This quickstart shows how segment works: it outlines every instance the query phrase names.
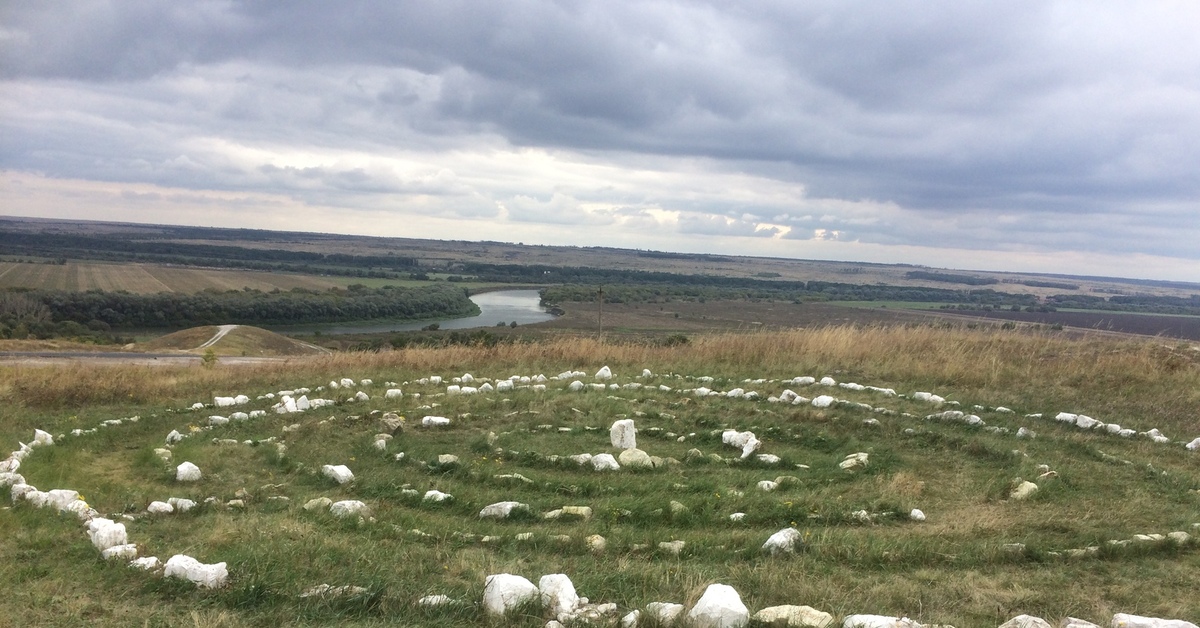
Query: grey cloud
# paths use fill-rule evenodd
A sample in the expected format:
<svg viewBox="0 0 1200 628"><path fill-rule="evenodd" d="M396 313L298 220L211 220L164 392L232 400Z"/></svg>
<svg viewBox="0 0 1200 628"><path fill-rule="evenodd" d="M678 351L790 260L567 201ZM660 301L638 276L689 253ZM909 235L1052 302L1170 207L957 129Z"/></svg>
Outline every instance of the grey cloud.
<svg viewBox="0 0 1200 628"><path fill-rule="evenodd" d="M461 204L466 215L493 215L502 200L512 221L559 223L569 220L562 198L633 208L634 214L586 212L587 220L630 225L658 224L639 205L684 211L679 227L686 234L774 235L758 222L792 227L784 237L806 239L816 230L838 231L841 239L875 243L1010 249L1033 248L1163 253L1196 260L1200 148L1200 46L1193 34L1200 10L1191 6L1019 1L996 6L956 2L762 2L744 5L682 0L661 2L373 2L120 2L49 0L0 6L0 167L62 176L186 187L276 192L343 205L423 195ZM381 156L400 150L438 156L491 143L503 149L535 148L618 166L643 156L704 161L716 170L747 173L805 188L805 198L749 202L731 195L699 199L683 190L559 192L553 184L525 191L525 180L499 183L430 180L351 166L282 166L202 148L213 137L233 144L296 152L346 151Z"/></svg>

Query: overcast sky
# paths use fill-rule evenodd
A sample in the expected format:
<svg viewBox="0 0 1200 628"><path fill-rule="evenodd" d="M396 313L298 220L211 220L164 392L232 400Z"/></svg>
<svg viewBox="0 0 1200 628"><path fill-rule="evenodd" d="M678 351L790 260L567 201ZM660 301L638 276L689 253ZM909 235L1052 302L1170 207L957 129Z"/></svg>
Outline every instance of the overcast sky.
<svg viewBox="0 0 1200 628"><path fill-rule="evenodd" d="M869 2L509 1L178 2L177 1L0 1L0 214L453 239L606 246L1200 281L1200 3L1139 1Z"/></svg>

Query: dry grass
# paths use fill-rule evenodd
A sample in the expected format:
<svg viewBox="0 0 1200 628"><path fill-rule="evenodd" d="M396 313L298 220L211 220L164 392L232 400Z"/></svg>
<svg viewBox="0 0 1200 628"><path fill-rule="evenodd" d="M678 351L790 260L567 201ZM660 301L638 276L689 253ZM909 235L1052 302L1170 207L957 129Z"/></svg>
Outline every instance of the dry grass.
<svg viewBox="0 0 1200 628"><path fill-rule="evenodd" d="M927 326L857 327L847 326L809 330L696 336L685 346L665 347L636 342L608 342L588 337L560 338L537 343L406 349L373 353L341 353L286 360L278 363L224 366L209 371L196 368L117 366L101 368L83 366L19 368L0 383L0 400L39 407L184 398L206 390L225 390L249 384L270 385L322 377L329 373L369 373L396 367L430 371L508 368L514 372L605 363L616 369L652 369L716 375L749 373L781 377L810 372L846 373L864 382L896 387L903 392L953 387L963 397L998 405L1025 405L1035 397L1069 406L1106 408L1128 405L1133 412L1152 404L1155 414L1169 420L1198 422L1192 411L1200 400L1200 354L1151 340L1072 339L1059 336L992 330L939 329Z"/></svg>

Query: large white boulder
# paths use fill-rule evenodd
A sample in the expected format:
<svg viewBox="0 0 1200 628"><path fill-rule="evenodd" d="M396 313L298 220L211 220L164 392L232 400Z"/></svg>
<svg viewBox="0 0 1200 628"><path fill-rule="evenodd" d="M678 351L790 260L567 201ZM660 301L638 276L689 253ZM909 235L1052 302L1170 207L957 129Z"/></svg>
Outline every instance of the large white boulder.
<svg viewBox="0 0 1200 628"><path fill-rule="evenodd" d="M618 461L621 466L628 468L654 468L654 463L650 455L644 451L636 448L631 448L621 452L618 457Z"/></svg>
<svg viewBox="0 0 1200 628"><path fill-rule="evenodd" d="M176 472L176 480L182 482L192 482L199 481L202 476L200 469L192 463L186 461L177 466Z"/></svg>
<svg viewBox="0 0 1200 628"><path fill-rule="evenodd" d="M612 378L613 374L608 366L604 366L600 369L599 369L595 375L595 378L601 380L608 380Z"/></svg>
<svg viewBox="0 0 1200 628"><path fill-rule="evenodd" d="M1043 619L1038 617L1023 614L1010 619L1003 624L998 628L1054 628L1050 623Z"/></svg>
<svg viewBox="0 0 1200 628"><path fill-rule="evenodd" d="M636 448L636 429L634 420L630 419L623 419L614 422L610 428L610 440L613 447L624 450Z"/></svg>
<svg viewBox="0 0 1200 628"><path fill-rule="evenodd" d="M124 524L114 522L108 519L97 518L88 523L88 531L91 541L96 548L101 551L128 543L127 533Z"/></svg>
<svg viewBox="0 0 1200 628"><path fill-rule="evenodd" d="M713 584L708 586L704 593L688 613L686 618L692 628L739 628L747 625L750 617L748 609L742 602L740 596L733 587L721 584Z"/></svg>
<svg viewBox="0 0 1200 628"><path fill-rule="evenodd" d="M51 434L40 429L35 429L34 441L30 445L39 446L48 446L54 444L54 440Z"/></svg>
<svg viewBox="0 0 1200 628"><path fill-rule="evenodd" d="M543 608L556 617L564 613L568 613L575 610L580 604L580 599L569 577L564 574L548 574L541 577L538 584Z"/></svg>
<svg viewBox="0 0 1200 628"><path fill-rule="evenodd" d="M485 612L492 616L501 616L522 605L539 600L540 596L539 589L525 577L504 573L487 576L485 580L485 588L483 596L483 604Z"/></svg>
<svg viewBox="0 0 1200 628"><path fill-rule="evenodd" d="M228 576L226 563L204 564L189 556L183 555L174 555L167 561L164 571L164 577L175 577L189 580L202 588L219 588L225 586Z"/></svg>
<svg viewBox="0 0 1200 628"><path fill-rule="evenodd" d="M826 628L833 625L833 616L808 606L782 605L762 609L753 615L752 619L757 623L764 624L773 628Z"/></svg>
<svg viewBox="0 0 1200 628"><path fill-rule="evenodd" d="M1058 628L1101 628L1100 626L1091 622L1073 617L1067 617L1060 622Z"/></svg>
<svg viewBox="0 0 1200 628"><path fill-rule="evenodd" d="M1152 618L1121 613L1116 613L1112 619L1111 628L1200 628L1196 624L1181 620Z"/></svg>
<svg viewBox="0 0 1200 628"><path fill-rule="evenodd" d="M1188 450L1195 451L1200 451L1200 437L1196 438L1185 445Z"/></svg>
<svg viewBox="0 0 1200 628"><path fill-rule="evenodd" d="M801 534L797 529L788 527L780 530L769 537L762 547L763 551L771 555L775 555L783 553L795 553L796 549L803 544L803 539Z"/></svg>

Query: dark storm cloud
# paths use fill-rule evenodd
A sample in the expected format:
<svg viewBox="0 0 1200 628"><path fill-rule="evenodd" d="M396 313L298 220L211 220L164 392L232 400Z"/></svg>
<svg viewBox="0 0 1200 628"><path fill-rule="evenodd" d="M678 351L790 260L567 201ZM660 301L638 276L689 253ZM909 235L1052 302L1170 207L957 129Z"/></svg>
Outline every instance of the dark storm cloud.
<svg viewBox="0 0 1200 628"><path fill-rule="evenodd" d="M686 236L766 236L936 247L1130 252L1198 259L1200 180L1191 172L1200 160L1200 10L1188 4L1048 2L648 2L80 2L7 3L0 9L1 167L65 177L277 193L349 207L383 196L446 198L449 215L494 216L499 206L517 223L643 225L676 211L673 229ZM698 181L743 175L750 188L693 193ZM693 180L646 175L646 160L659 172L694 166ZM529 148L557 158L518 163ZM792 189L781 193L757 193L764 181ZM617 208L631 208L638 220L625 220Z"/></svg>

